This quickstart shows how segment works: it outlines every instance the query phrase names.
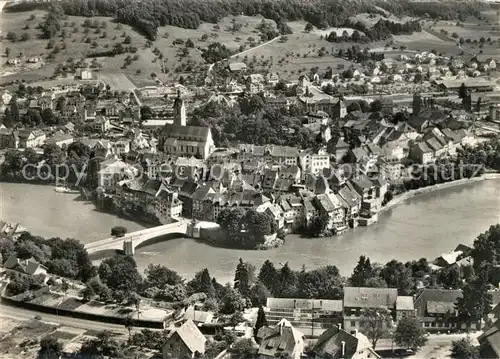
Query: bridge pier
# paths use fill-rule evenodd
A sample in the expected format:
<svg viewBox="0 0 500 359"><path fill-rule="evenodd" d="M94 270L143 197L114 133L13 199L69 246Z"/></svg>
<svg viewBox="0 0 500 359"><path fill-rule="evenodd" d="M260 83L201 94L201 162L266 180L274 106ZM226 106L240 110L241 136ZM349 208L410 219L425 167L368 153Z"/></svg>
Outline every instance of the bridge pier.
<svg viewBox="0 0 500 359"><path fill-rule="evenodd" d="M135 251L134 250L133 242L130 238L130 240L125 240L123 243L123 250L127 256L134 256Z"/></svg>

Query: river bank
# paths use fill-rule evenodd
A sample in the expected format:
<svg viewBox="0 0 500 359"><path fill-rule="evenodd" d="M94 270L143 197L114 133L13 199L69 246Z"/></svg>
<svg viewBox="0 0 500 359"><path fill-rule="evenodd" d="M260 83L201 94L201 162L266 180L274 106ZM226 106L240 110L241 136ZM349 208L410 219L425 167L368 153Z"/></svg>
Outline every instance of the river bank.
<svg viewBox="0 0 500 359"><path fill-rule="evenodd" d="M486 180L500 180L500 174L496 173L488 173L480 176L479 177L469 178L443 183L408 191L396 196L396 197L383 207L379 210L378 214L383 213L399 205L409 199L420 195L434 192L442 190L461 186Z"/></svg>
<svg viewBox="0 0 500 359"><path fill-rule="evenodd" d="M484 232L493 223L498 223L500 210L500 178L496 180L478 181L464 187L453 183L453 188L442 188L429 192L429 188L424 188L425 192L402 201L398 198L398 206L394 203L389 204L393 210L381 213L378 222L369 227L358 227L339 236L316 239L305 238L298 235L288 235L283 246L262 251L222 248L210 245L204 241L185 238L178 238L152 244L136 250L135 257L139 270L144 270L150 263L163 264L188 279L201 268L208 268L212 276L216 276L222 282L231 280L236 266L240 257L258 267L267 259L283 263L288 262L293 269L300 269L303 264L308 270L330 264L336 265L342 273L351 273L360 255L367 255L375 262L385 263L395 258L403 262L421 257L434 258L449 251L460 243L471 245L478 234ZM75 238L85 244L108 237L112 227L119 225L127 227L130 232L145 228L130 220L96 210L94 205L77 195L56 193L51 186L31 186L27 184L0 183L0 218L10 222L21 223L33 233L48 238L56 236Z"/></svg>

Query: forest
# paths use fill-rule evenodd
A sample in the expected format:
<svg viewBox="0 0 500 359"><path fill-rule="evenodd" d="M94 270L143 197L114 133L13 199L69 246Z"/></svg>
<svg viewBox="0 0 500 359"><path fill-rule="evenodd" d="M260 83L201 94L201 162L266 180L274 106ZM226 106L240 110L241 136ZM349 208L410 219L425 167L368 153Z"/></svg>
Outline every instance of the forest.
<svg viewBox="0 0 500 359"><path fill-rule="evenodd" d="M339 26L351 17L359 13L382 13L387 10L397 16L429 17L436 19L452 20L457 19L462 21L468 16L480 16L480 12L486 5L478 1L466 1L454 0L443 2L415 2L408 0L385 1L381 0L355 0L349 2L349 6L345 6L342 0L313 0L305 2L301 0L284 0L278 2L274 0L249 0L244 2L235 0L169 0L147 1L125 0L62 0L60 4L67 15L84 16L88 17L97 16L106 16L113 17L116 21L133 26L137 30L151 40L156 40L158 27L168 25L194 29L202 22L216 23L226 16L235 16L243 14L248 16L261 15L282 24L286 21L304 20L319 28L326 28L330 26ZM28 10L30 5L20 4L9 7L9 11L22 11Z"/></svg>

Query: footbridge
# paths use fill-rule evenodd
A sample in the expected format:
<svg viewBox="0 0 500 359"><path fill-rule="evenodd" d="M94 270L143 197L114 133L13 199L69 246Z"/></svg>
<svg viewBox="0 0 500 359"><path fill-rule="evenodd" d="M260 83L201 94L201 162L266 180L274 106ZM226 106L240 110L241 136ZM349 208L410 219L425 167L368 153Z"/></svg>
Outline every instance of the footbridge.
<svg viewBox="0 0 500 359"><path fill-rule="evenodd" d="M147 241L167 235L180 236L187 235L188 225L191 221L184 219L177 222L137 231L129 233L122 237L112 237L86 244L85 248L90 255L101 251L112 250L124 250L126 254L133 255L136 248L142 245Z"/></svg>

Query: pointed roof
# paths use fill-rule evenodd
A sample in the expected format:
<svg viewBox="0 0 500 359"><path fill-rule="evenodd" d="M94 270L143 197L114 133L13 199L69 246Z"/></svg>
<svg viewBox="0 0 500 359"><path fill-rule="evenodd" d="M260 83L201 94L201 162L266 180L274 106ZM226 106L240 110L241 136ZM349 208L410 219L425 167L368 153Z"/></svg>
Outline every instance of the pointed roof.
<svg viewBox="0 0 500 359"><path fill-rule="evenodd" d="M177 334L179 337L189 349L193 353L198 352L203 354L205 350L205 345L206 339L195 324L194 324L192 320L187 320L184 324L175 331L172 335Z"/></svg>

